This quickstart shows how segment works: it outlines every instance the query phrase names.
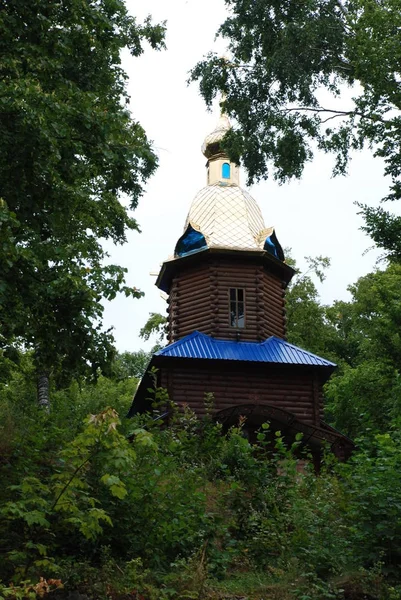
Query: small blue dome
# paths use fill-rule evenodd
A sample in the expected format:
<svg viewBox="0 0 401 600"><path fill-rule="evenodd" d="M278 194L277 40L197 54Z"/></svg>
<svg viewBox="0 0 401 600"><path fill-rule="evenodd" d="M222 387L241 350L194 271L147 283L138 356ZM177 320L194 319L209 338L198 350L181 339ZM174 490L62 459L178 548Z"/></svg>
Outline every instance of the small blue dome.
<svg viewBox="0 0 401 600"><path fill-rule="evenodd" d="M271 254L281 261L285 261L284 253L274 231L266 238L263 249Z"/></svg>
<svg viewBox="0 0 401 600"><path fill-rule="evenodd" d="M175 256L179 256L181 257L193 252L201 250L207 248L207 244L206 240L204 236L201 232L197 231L189 224L185 232L180 238L177 243L175 249Z"/></svg>

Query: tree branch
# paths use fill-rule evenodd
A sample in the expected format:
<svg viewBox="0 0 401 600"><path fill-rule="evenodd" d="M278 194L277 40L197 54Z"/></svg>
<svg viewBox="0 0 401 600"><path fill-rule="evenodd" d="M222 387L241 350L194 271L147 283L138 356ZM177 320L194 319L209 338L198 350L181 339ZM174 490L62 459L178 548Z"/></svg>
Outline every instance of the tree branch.
<svg viewBox="0 0 401 600"><path fill-rule="evenodd" d="M79 465L74 471L72 475L63 487L62 489L56 498L51 508L51 512L54 510L63 494L64 494L81 469L87 464L95 453L96 452L92 452L84 461L84 462Z"/></svg>
<svg viewBox="0 0 401 600"><path fill-rule="evenodd" d="M348 12L347 11L343 5L341 1L342 0L336 0L336 4L340 10L344 17L346 17L348 16Z"/></svg>
<svg viewBox="0 0 401 600"><path fill-rule="evenodd" d="M367 114L360 112L356 110L352 110L346 111L322 108L308 107L294 107L292 108L286 108L281 111L286 113L302 111L305 112L312 112L316 114L321 113L331 113L332 116L321 122L323 123L332 118L344 116L357 116L363 119L368 119L377 122L385 123L387 124L391 122L376 114L372 115Z"/></svg>
<svg viewBox="0 0 401 600"><path fill-rule="evenodd" d="M323 108L309 107L294 107L292 108L287 108L283 111L286 112L290 112L299 111L319 113L335 113L335 115L342 116L348 116L351 114L357 114L356 111L350 110L351 111L346 111L330 109Z"/></svg>
<svg viewBox="0 0 401 600"><path fill-rule="evenodd" d="M345 115L339 114L335 114L328 117L325 119L320 121L321 124L324 124L333 119L344 116Z"/></svg>

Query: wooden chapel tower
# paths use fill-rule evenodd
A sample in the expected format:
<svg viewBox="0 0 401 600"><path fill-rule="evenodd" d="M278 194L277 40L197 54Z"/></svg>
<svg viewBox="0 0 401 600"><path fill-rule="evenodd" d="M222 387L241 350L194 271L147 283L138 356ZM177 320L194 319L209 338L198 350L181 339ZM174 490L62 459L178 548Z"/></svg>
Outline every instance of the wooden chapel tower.
<svg viewBox="0 0 401 600"><path fill-rule="evenodd" d="M246 416L245 428L250 438L263 422L269 421L273 430L278 429L291 441L298 432L303 433L305 442L316 454L327 443L339 458L346 458L352 450L353 443L322 421L323 405L322 387L335 368L334 364L286 342L285 290L295 271L285 263L284 254L272 227L266 228L261 211L256 201L239 186L239 166L231 162L221 147L221 141L230 126L228 118L222 114L215 130L205 138L202 150L207 159L207 184L195 197L188 213L183 234L178 240L173 257L163 263L156 285L168 295L168 345L153 356L149 366L158 368L159 384L167 389L171 399L179 405L188 405L199 417L205 414L204 393L214 393L215 418L227 426L235 424L240 416ZM151 410L149 394L150 378L147 372L139 385L129 415Z"/></svg>

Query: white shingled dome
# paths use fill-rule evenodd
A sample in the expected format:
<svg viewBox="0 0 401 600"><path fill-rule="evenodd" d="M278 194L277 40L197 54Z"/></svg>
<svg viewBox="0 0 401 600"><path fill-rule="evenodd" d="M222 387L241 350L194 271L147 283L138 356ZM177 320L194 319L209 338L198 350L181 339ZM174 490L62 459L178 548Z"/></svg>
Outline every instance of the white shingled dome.
<svg viewBox="0 0 401 600"><path fill-rule="evenodd" d="M221 114L218 122L214 131L206 136L202 146L202 152L208 159L214 151L210 149L215 145L223 139L227 132L227 131L231 129L231 125L227 115Z"/></svg>
<svg viewBox="0 0 401 600"><path fill-rule="evenodd" d="M193 201L186 221L184 231L186 230L189 224L196 230L201 232L205 236L208 247L218 247L230 249L237 249L258 250L262 248L267 235L272 230L266 230L262 214L257 202L246 191L235 185L226 185L216 184L207 186L200 190Z"/></svg>
<svg viewBox="0 0 401 600"><path fill-rule="evenodd" d="M282 255L282 251L275 236L273 228L266 229L261 211L257 203L250 194L239 186L239 166L232 162L226 154L219 148L218 143L224 136L231 126L229 120L225 115L221 115L215 130L206 137L202 148L204 153L208 157L207 170L207 177L208 185L199 191L192 203L185 224L184 233L177 243L175 250L175 257L210 248L215 248L239 250L267 250L276 256Z"/></svg>

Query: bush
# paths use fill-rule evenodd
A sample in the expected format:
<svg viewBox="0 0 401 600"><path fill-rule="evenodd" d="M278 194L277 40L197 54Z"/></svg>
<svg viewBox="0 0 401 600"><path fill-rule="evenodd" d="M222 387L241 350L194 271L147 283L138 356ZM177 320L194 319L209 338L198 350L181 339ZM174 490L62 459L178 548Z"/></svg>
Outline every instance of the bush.
<svg viewBox="0 0 401 600"><path fill-rule="evenodd" d="M363 598L369 588L373 598L396 600L401 552L401 455L398 429L362 444L347 465L339 465L329 456L318 478L310 465L299 472L300 438L289 449L277 433L273 453L268 423L260 430L258 445L252 446L242 434L242 422L225 435L209 416L200 421L189 409L180 414L175 408L168 427L146 415L129 420L118 416L117 408L126 415L134 382L129 379L117 382L101 378L97 387L74 385L54 393L52 411L48 414L29 404L30 380L16 377L12 385L0 391L0 409L10 431L2 440L3 456L0 466L0 477L9 483L0 489L0 578L4 582L0 597L21 598L53 592L56 597L75 589L89 597L106 600L191 598L216 593L232 580L235 589L253 585L261 597L318 599L339 598Z"/></svg>

